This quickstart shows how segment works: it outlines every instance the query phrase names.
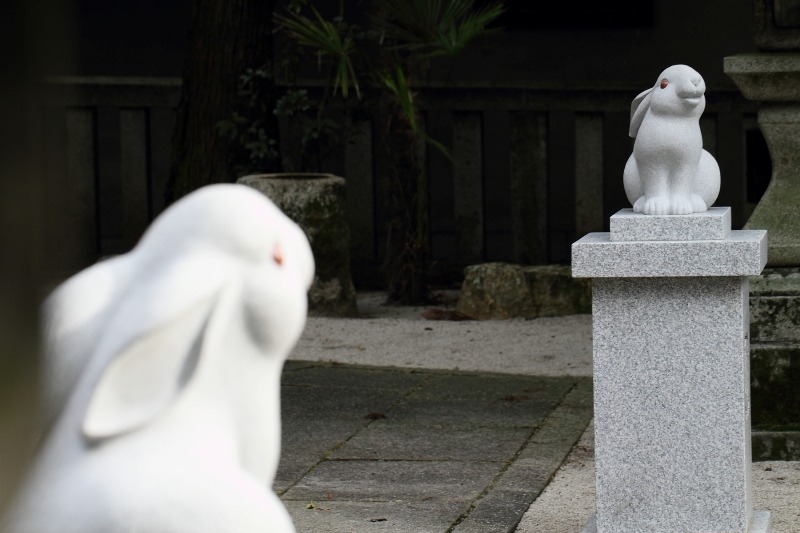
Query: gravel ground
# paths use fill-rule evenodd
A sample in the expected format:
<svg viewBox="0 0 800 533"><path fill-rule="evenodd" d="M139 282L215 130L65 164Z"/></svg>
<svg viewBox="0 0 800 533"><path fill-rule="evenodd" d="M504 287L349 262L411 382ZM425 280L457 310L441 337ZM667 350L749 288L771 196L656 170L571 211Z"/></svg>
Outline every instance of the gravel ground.
<svg viewBox="0 0 800 533"><path fill-rule="evenodd" d="M447 316L454 303L455 293L445 293L442 305L426 307L400 307L383 305L384 293L359 294L358 304L362 318L351 319L310 317L300 341L290 357L294 360L336 362L366 365L490 372L548 376L591 376L591 315L579 315L528 320L520 319L489 321L428 320L422 315L427 312ZM443 309L444 313L434 312Z"/></svg>

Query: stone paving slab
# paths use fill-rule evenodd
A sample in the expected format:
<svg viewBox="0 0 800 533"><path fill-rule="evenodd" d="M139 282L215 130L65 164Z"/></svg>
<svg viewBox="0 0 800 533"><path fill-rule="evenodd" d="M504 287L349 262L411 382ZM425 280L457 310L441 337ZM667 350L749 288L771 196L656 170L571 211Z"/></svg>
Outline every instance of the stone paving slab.
<svg viewBox="0 0 800 533"><path fill-rule="evenodd" d="M555 400L551 402L511 401L493 398L489 399L477 397L469 398L436 400L412 397L399 404L386 419L387 423L421 426L437 426L453 428L482 426L487 427L514 427L533 428L540 424L544 418L557 404Z"/></svg>
<svg viewBox="0 0 800 533"><path fill-rule="evenodd" d="M301 501L284 501L294 521L297 532L332 533L348 533L413 531L419 533L446 531L470 506L462 502L406 502L402 501L370 502L332 501L315 502L310 510L309 504Z"/></svg>
<svg viewBox="0 0 800 533"><path fill-rule="evenodd" d="M559 397L566 393L575 382L575 378L552 378L506 375L495 374L491 375L481 374L463 373L449 374L439 373L433 375L421 385L420 389L414 396L421 398L453 399L478 398L493 400L502 400L512 397L522 400L551 400L555 397Z"/></svg>
<svg viewBox="0 0 800 533"><path fill-rule="evenodd" d="M387 501L398 500L452 502L469 502L476 498L493 479L501 465L497 463L450 461L324 461L282 496L287 500L317 501L332 500L359 501Z"/></svg>
<svg viewBox="0 0 800 533"><path fill-rule="evenodd" d="M344 371L332 372L331 368L336 368L343 365L325 365L297 362L287 362L283 373L282 380L282 385L298 385L336 387L342 387L350 389L367 390L375 389L380 390L404 390L417 385L430 378L430 373L413 370L397 371L391 371L378 367L362 367L347 365Z"/></svg>
<svg viewBox="0 0 800 533"><path fill-rule="evenodd" d="M577 383L560 404L548 417L505 470L496 480L491 490L473 504L473 509L455 529L455 533L511 533L531 504L544 490L583 433L588 421L586 417L592 406L592 388L588 379Z"/></svg>
<svg viewBox="0 0 800 533"><path fill-rule="evenodd" d="M286 365L282 386L283 442L281 462L274 486L289 509L299 533L385 531L425 533L513 531L530 504L543 489L591 419L591 379L580 377L558 378L401 369L291 362Z"/></svg>
<svg viewBox="0 0 800 533"><path fill-rule="evenodd" d="M399 426L386 424L382 419L364 429L331 455L332 459L370 459L411 460L504 461L520 449L530 436L530 430L526 428L502 428L492 427L460 428Z"/></svg>
<svg viewBox="0 0 800 533"><path fill-rule="evenodd" d="M336 418L354 421L361 421L365 415L379 411L385 411L402 398L404 393L400 390L388 389L381 391L376 389L352 388L331 385L323 387L295 386L283 386L282 391L282 416L290 419L301 416L311 419L325 419Z"/></svg>

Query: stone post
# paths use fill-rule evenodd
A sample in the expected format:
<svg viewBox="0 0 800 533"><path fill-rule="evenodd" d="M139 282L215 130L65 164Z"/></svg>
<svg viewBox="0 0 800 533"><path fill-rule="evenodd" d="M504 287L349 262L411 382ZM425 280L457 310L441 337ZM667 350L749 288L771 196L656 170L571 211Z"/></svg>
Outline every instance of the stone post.
<svg viewBox="0 0 800 533"><path fill-rule="evenodd" d="M763 275L754 279L751 287L753 398L753 421L756 428L769 431L756 433L754 444L760 457L785 460L800 459L785 443L800 438L800 393L795 385L800 377L800 330L797 326L800 313L800 211L796 208L800 200L800 158L797 143L800 132L800 15L798 0L754 0L755 41L759 52L731 56L724 59L724 71L736 84L747 99L759 102L758 123L769 148L773 171L770 184L744 229L763 229L769 231L769 262Z"/></svg>
<svg viewBox="0 0 800 533"><path fill-rule="evenodd" d="M770 152L773 170L771 182L745 227L749 229L765 229L770 232L769 255L769 267L791 267L800 265L800 215L796 208L800 199L800 157L797 148L797 140L800 135L800 54L767 54L761 53L732 56L724 58L724 71L733 79L746 98L762 102L757 116L759 126L766 140Z"/></svg>
<svg viewBox="0 0 800 533"><path fill-rule="evenodd" d="M767 261L766 231L731 231L730 207L689 215L646 216L625 208L610 218L610 233L591 233L572 245L572 276L592 279L597 511L583 533L767 533L770 528L770 513L752 510L751 477L748 276L759 274Z"/></svg>

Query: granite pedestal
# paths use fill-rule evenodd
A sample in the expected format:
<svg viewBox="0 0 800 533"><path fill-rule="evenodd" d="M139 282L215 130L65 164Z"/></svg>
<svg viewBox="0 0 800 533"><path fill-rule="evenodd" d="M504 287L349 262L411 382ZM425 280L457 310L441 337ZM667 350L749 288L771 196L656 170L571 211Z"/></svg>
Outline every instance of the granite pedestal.
<svg viewBox="0 0 800 533"><path fill-rule="evenodd" d="M730 231L730 208L712 208L708 212L694 215L646 216L623 210L611 217L610 233L592 233L572 245L572 276L592 278L597 514L584 531L603 533L763 533L769 531L769 514L752 510L751 483L748 276L759 274L766 263L766 231Z"/></svg>

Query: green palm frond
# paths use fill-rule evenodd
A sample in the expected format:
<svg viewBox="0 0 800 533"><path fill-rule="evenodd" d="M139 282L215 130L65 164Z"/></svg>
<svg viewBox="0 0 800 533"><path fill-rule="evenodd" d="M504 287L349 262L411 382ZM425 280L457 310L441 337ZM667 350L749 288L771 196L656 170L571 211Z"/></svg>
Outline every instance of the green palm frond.
<svg viewBox="0 0 800 533"><path fill-rule="evenodd" d="M396 66L393 72L382 72L379 77L384 86L394 95L398 102L402 111L404 118L408 122L410 130L414 136L422 139L438 150L446 157L452 161L452 157L448 149L440 142L429 136L420 126L417 114L416 105L414 101L414 94L408 82L408 79L400 66Z"/></svg>
<svg viewBox="0 0 800 533"><path fill-rule="evenodd" d="M394 41L396 48L408 50L426 57L458 54L472 39L488 32L486 27L505 11L501 2L492 3L480 8L475 7L476 0L377 0L381 16L375 18L374 22L390 40Z"/></svg>
<svg viewBox="0 0 800 533"><path fill-rule="evenodd" d="M334 65L333 70L334 90L341 89L343 96L347 98L351 85L356 92L357 97L361 98L360 88L353 64L352 57L357 51L352 29L340 24L324 19L314 7L310 6L313 15L313 19L296 12L288 11L286 15L275 14L274 18L279 28L285 29L290 37L299 45L313 50L321 56L328 56L333 59Z"/></svg>
<svg viewBox="0 0 800 533"><path fill-rule="evenodd" d="M405 74L399 65L392 71L383 72L379 75L380 80L387 89L395 96L408 123L412 131L415 135L419 133L419 126L417 118L416 109L413 98L413 94L408 84Z"/></svg>

